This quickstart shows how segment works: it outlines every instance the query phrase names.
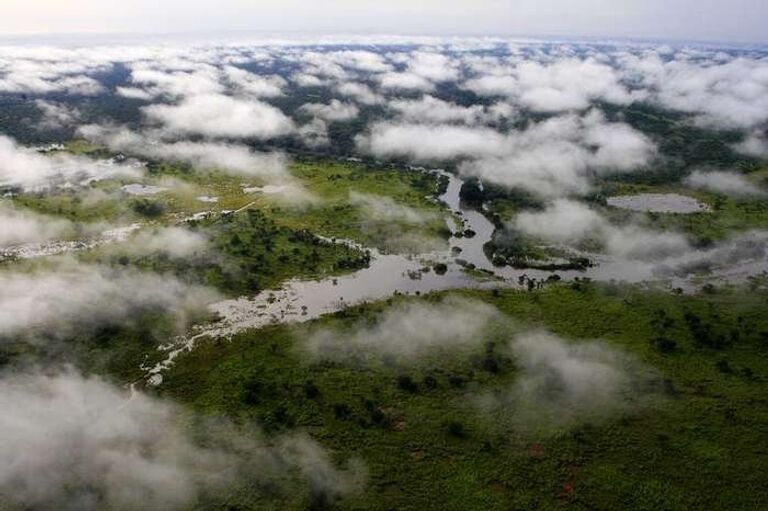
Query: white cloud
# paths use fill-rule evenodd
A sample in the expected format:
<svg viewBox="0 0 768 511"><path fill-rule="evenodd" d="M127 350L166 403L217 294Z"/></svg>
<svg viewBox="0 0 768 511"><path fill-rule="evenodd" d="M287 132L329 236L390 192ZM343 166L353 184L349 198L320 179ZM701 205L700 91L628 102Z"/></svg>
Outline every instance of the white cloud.
<svg viewBox="0 0 768 511"><path fill-rule="evenodd" d="M203 254L208 247L208 240L203 234L180 227L165 227L160 229L148 230L143 230L118 249L126 249L130 254L142 255L164 254L172 258L183 259Z"/></svg>
<svg viewBox="0 0 768 511"><path fill-rule="evenodd" d="M254 483L269 484L274 491L306 491L332 501L340 496L359 489L365 474L358 463L345 470L338 469L320 446L305 436L284 436L268 441L256 430L244 431L222 420L205 422L171 403L158 400L138 392L128 392L97 378L86 378L72 371L49 374L30 374L7 376L0 380L0 406L5 411L0 418L0 431L4 444L0 454L0 494L5 502L18 507L91 510L104 509L186 509L197 506L203 496L224 502L230 493L254 491Z"/></svg>
<svg viewBox="0 0 768 511"><path fill-rule="evenodd" d="M419 76L436 83L457 80L460 74L458 65L449 57L443 54L433 52L417 51L408 55L407 60L408 71L413 74Z"/></svg>
<svg viewBox="0 0 768 511"><path fill-rule="evenodd" d="M389 157L408 156L418 160L447 160L462 156L467 157L488 154L502 154L506 147L506 138L495 130L484 128L470 128L461 126L441 125L404 124L384 122L373 124L368 135L357 136L358 147L362 150L380 157Z"/></svg>
<svg viewBox="0 0 768 511"><path fill-rule="evenodd" d="M220 142L199 142L185 141L165 142L122 128L93 125L87 125L79 128L79 133L90 140L107 145L110 149L148 158L164 159L188 163L199 169L219 169L235 174L252 177L259 177L269 180L289 180L287 157L280 153L261 153L250 150L247 146Z"/></svg>
<svg viewBox="0 0 768 511"><path fill-rule="evenodd" d="M37 125L38 129L56 129L69 126L79 120L80 114L78 110L69 107L65 105L43 100L36 100L35 104L42 114L42 118L39 124Z"/></svg>
<svg viewBox="0 0 768 511"><path fill-rule="evenodd" d="M355 82L346 82L336 86L336 90L340 95L351 98L364 105L372 105L380 103L384 101L384 99L373 91L370 87L364 84Z"/></svg>
<svg viewBox="0 0 768 511"><path fill-rule="evenodd" d="M592 341L567 341L548 332L536 331L518 335L509 343L519 369L519 374L512 388L505 394L485 399L493 406L504 406L518 427L538 429L556 426L568 426L580 421L598 419L628 410L648 402L653 397L652 392L641 390L641 383L653 381L655 376L632 356L604 343Z"/></svg>
<svg viewBox="0 0 768 511"><path fill-rule="evenodd" d="M437 217L435 215L409 207L398 202L389 197L350 191L349 198L351 204L362 208L370 217L376 221L393 221L416 225L425 223Z"/></svg>
<svg viewBox="0 0 768 511"><path fill-rule="evenodd" d="M386 60L382 55L369 51L356 50L358 51L347 51L333 52L329 54L336 62L342 66L370 73L388 72L392 70L392 66Z"/></svg>
<svg viewBox="0 0 768 511"><path fill-rule="evenodd" d="M512 96L517 89L517 81L515 77L511 76L505 76L487 75L468 80L463 87L470 90L480 96L488 97L499 96Z"/></svg>
<svg viewBox="0 0 768 511"><path fill-rule="evenodd" d="M413 361L418 357L444 350L482 343L482 335L492 322L502 317L494 307L481 302L454 298L448 298L438 303L409 302L389 309L382 314L374 324L360 324L348 331L322 330L316 332L305 341L304 348L313 358L334 359L388 354L402 356L404 361Z"/></svg>
<svg viewBox="0 0 768 511"><path fill-rule="evenodd" d="M630 93L626 87L620 83L620 75L614 68L591 59L566 58L548 64L531 61L520 62L516 67L506 70L507 74L496 74L492 68L491 73L475 77L465 83L464 87L482 96L506 96L535 111L552 113L573 110L585 110L598 100L619 104L627 104L643 95Z"/></svg>
<svg viewBox="0 0 768 511"><path fill-rule="evenodd" d="M329 145L330 143L327 123L321 119L315 118L303 125L299 128L298 133L304 144L311 148L324 147Z"/></svg>
<svg viewBox="0 0 768 511"><path fill-rule="evenodd" d="M758 131L750 132L745 139L733 147L736 151L742 154L758 158L768 158L768 140L763 134Z"/></svg>
<svg viewBox="0 0 768 511"><path fill-rule="evenodd" d="M736 197L760 196L765 192L738 173L723 171L706 171L696 170L684 180L684 184L693 188L703 189Z"/></svg>
<svg viewBox="0 0 768 511"><path fill-rule="evenodd" d="M142 108L149 119L163 124L169 132L184 134L198 134L212 137L253 138L269 139L292 133L295 129L292 121L276 108L260 101L249 101L216 94L192 96L175 105L153 105Z"/></svg>
<svg viewBox="0 0 768 511"><path fill-rule="evenodd" d="M304 104L300 108L300 110L328 122L343 121L347 121L355 118L359 115L359 110L354 104L344 103L336 99L332 99L329 104L313 103Z"/></svg>
<svg viewBox="0 0 768 511"><path fill-rule="evenodd" d="M224 68L225 76L238 92L244 94L255 97L266 97L268 98L281 96L284 94L283 89L287 84L286 80L279 76L274 75L270 76L259 76L242 69L232 66L228 66Z"/></svg>
<svg viewBox="0 0 768 511"><path fill-rule="evenodd" d="M439 124L457 122L472 125L484 122L488 117L483 107L479 105L465 107L444 101L428 95L418 100L393 100L389 102L388 106L399 113L401 118L405 121L411 122L434 123Z"/></svg>
<svg viewBox="0 0 768 511"><path fill-rule="evenodd" d="M379 157L408 157L421 161L464 159L459 169L463 174L477 176L509 187L520 187L543 196L550 197L573 193L585 193L589 188L589 173L624 172L644 168L656 154L654 144L643 134L622 123L608 123L597 110L582 116L567 115L532 124L525 131L512 131L505 135L488 128L445 125L434 125L382 122L373 124L369 133L357 137L358 148Z"/></svg>
<svg viewBox="0 0 768 511"><path fill-rule="evenodd" d="M708 126L750 129L768 120L768 62L759 59L737 58L725 62L707 61L692 62L681 55L667 62L654 53L646 56L625 55L622 65L633 78L652 91L651 98L662 105L673 110L694 114L699 122Z"/></svg>
<svg viewBox="0 0 768 511"><path fill-rule="evenodd" d="M381 88L387 90L404 90L430 92L436 88L433 83L421 76L413 73L405 72L392 72L379 75L378 78Z"/></svg>
<svg viewBox="0 0 768 511"><path fill-rule="evenodd" d="M112 178L120 176L135 177L142 175L143 169L137 165L117 163L111 159L98 161L83 157L60 152L56 152L46 156L33 150L19 146L13 139L0 135L0 186L19 187L28 190L40 190L66 184L87 184L93 181Z"/></svg>
<svg viewBox="0 0 768 511"><path fill-rule="evenodd" d="M25 210L5 207L0 202L0 224L2 228L0 232L0 248L26 243L39 242L57 238L71 231L73 226L69 221L53 217L49 217Z"/></svg>
<svg viewBox="0 0 768 511"><path fill-rule="evenodd" d="M661 231L653 231L631 223L619 226L612 224L601 215L582 203L565 199L557 199L541 212L523 212L518 214L514 222L515 228L527 234L551 242L563 244L573 244L586 239L593 239L602 243L607 253L612 256L624 259L651 260L662 260L669 257L682 255L689 251L690 247L685 237L676 233Z"/></svg>
<svg viewBox="0 0 768 511"><path fill-rule="evenodd" d="M106 323L120 323L132 320L140 310L165 311L176 315L181 321L187 313L201 310L204 305L217 297L214 292L205 288L187 285L174 278L131 270L110 268L76 263L69 260L54 268L21 274L7 270L0 273L0 335L15 335L34 336L37 332L49 335L67 335L73 331Z"/></svg>

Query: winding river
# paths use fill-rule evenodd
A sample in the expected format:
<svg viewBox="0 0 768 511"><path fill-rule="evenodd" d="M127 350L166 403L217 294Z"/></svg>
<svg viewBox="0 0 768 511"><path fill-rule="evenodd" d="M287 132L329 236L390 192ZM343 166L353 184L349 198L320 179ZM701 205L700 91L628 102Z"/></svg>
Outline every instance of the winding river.
<svg viewBox="0 0 768 511"><path fill-rule="evenodd" d="M666 271L659 263L614 260L598 254L585 254L597 264L583 271L544 271L493 266L482 247L493 238L494 226L481 212L463 206L460 200L461 178L437 170L449 179L447 189L439 198L448 208L450 215L446 220L453 234L447 250L416 255L384 254L375 249L369 249L373 259L368 267L348 275L318 280L290 280L280 290L267 290L255 296L224 300L209 307L221 319L213 323L197 326L189 335L160 348L168 355L161 363L145 369L150 384L161 384L163 371L172 365L178 355L193 348L197 341L206 337L230 337L242 331L278 323L303 322L365 302L388 298L396 294L416 294L463 288L523 287L530 280L542 282L555 273L566 281L580 277L604 281L642 282L662 279L669 288L676 287L691 289L691 280ZM764 242L750 260L750 271L756 263L762 268L767 267ZM435 263L444 263L447 269L442 275L432 269ZM454 235L469 228L477 234L471 237ZM469 263L481 271L470 274L465 268ZM335 242L355 244L344 240ZM461 249L457 256L454 248Z"/></svg>

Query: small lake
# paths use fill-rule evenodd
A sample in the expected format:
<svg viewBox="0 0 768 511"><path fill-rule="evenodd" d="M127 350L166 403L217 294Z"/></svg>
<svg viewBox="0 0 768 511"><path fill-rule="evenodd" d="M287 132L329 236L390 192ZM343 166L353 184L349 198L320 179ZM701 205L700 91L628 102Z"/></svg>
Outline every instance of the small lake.
<svg viewBox="0 0 768 511"><path fill-rule="evenodd" d="M658 194L654 193L647 193L643 194L610 197L607 200L608 205L622 209L640 212L668 213L687 214L709 212L711 211L710 207L706 204L692 197L673 193Z"/></svg>

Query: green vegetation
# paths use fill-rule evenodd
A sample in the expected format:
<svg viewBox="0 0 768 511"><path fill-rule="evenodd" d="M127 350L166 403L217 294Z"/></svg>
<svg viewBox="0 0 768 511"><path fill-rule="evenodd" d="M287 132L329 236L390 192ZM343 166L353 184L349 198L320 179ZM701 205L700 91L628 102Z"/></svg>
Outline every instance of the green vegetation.
<svg viewBox="0 0 768 511"><path fill-rule="evenodd" d="M388 251L399 251L401 247L408 248L407 240L412 237L437 239L446 238L448 234L440 205L429 198L438 195L440 182L437 177L397 168L382 168L353 163L335 163L309 160L295 164L291 170L292 175L318 200L309 203L304 209L282 207L266 196L264 200L271 205L267 213L273 215L276 221L297 229L304 229L327 236L351 239L359 243ZM364 207L350 200L350 193L364 194L375 198L386 197L424 217L424 222L408 222L398 218L377 218L377 211L366 211Z"/></svg>
<svg viewBox="0 0 768 511"><path fill-rule="evenodd" d="M762 197L744 198L734 198L702 191L693 191L674 184L656 186L610 182L603 185L602 196L621 195L630 195L644 193L676 193L691 196L712 207L712 212L684 214L643 213L649 225L660 230L675 230L688 234L697 245L705 246L738 233L753 229L768 229L768 204ZM634 213L610 208L606 210L615 219L626 218Z"/></svg>
<svg viewBox="0 0 768 511"><path fill-rule="evenodd" d="M345 328L362 320L369 322L398 299L357 307L306 326L278 326L238 335L231 341L209 341L180 359L159 391L208 414L224 414L245 422L256 421L271 432L300 429L308 432L342 459L360 455L369 469L369 482L363 494L342 501L342 509L552 509L566 506L578 509L760 509L766 506L768 417L765 399L768 370L768 319L764 313L766 288L756 279L752 289L723 289L696 296L678 296L660 292L582 282L548 287L539 292L468 291L457 294L490 303L520 323L517 328L544 328L570 339L598 339L633 354L660 374L660 397L652 405L600 420L538 431L522 431L510 426L504 415L491 418L480 411L475 398L485 391L508 388L518 376L515 361L503 348L511 333L499 327L471 347L404 365L388 355L365 362L313 362L300 351L301 341L317 328ZM259 508L264 503L253 502L242 509Z"/></svg>

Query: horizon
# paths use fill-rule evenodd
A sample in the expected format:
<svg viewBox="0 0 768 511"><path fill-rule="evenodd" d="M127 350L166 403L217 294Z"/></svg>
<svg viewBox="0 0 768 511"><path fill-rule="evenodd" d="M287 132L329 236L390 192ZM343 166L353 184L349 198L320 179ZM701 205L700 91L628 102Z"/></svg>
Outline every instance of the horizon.
<svg viewBox="0 0 768 511"><path fill-rule="evenodd" d="M10 1L0 27L3 37L117 36L172 35L202 36L220 33L295 33L321 35L336 34L358 34L426 36L466 36L493 35L498 37L573 38L754 44L768 44L763 25L768 16L768 4L754 0L737 0L728 4L718 0L659 2L641 2L633 0L616 5L604 0L579 0L575 2L521 0L514 3L495 0L483 0L472 3L461 0L438 2L428 0L414 5L398 0L383 5L343 0L326 0L309 4L301 0L246 2L238 0L223 0L214 7L205 2L185 2L183 7L175 0L156 6L142 0L119 3L107 0L95 6L81 0L62 5L46 0Z"/></svg>

